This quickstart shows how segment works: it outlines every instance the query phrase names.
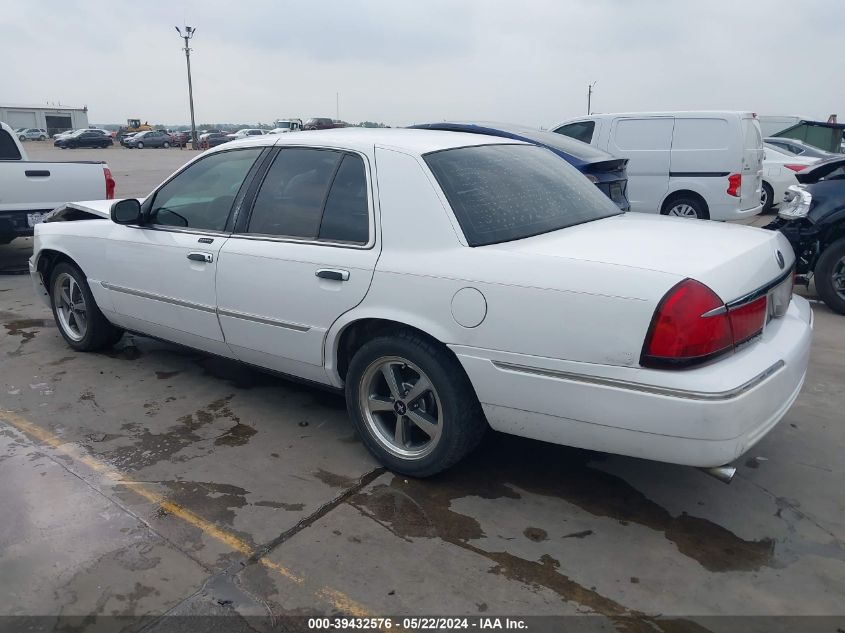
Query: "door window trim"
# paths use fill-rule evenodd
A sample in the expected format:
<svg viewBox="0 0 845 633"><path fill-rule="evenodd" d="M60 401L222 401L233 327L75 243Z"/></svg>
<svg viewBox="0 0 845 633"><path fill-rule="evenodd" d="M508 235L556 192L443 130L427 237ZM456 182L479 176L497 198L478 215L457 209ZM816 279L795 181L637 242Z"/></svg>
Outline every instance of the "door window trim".
<svg viewBox="0 0 845 633"><path fill-rule="evenodd" d="M376 198L373 188L374 181L368 157L364 154L355 150L313 145L291 145L274 146L271 157L266 158L260 173L254 177L241 209L233 230L229 235L230 239L240 239L322 246L360 250L372 250L376 242L375 203ZM363 161L367 183L368 227L368 240L366 244L357 243L281 236L246 232L260 188L278 154L286 149L308 149L325 150L357 156ZM331 183L327 190L322 203L322 214L335 177L342 162L342 156L333 174Z"/></svg>

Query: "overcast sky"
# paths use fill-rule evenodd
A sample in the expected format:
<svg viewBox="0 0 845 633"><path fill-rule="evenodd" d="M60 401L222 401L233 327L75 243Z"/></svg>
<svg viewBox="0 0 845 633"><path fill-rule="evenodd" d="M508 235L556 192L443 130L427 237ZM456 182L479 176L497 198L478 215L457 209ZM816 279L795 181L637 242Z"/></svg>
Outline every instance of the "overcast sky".
<svg viewBox="0 0 845 633"><path fill-rule="evenodd" d="M0 14L0 103L53 103L88 106L91 123L112 123L135 117L157 123L176 124L189 122L185 61L174 25L196 26L192 59L196 122L269 122L280 117L335 116L335 94L340 94L340 118L352 122L368 120L397 125L447 119L499 120L546 126L585 113L587 84L596 81L592 110L602 112L692 109L748 109L763 114L798 114L822 119L837 111L844 120L842 0L322 0L315 2L276 0L4 0Z"/></svg>

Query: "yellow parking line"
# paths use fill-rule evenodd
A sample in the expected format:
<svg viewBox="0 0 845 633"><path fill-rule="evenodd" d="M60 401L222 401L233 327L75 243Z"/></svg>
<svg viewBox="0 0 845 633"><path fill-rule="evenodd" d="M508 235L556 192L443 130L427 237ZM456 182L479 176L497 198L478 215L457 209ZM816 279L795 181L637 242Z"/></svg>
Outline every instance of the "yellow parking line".
<svg viewBox="0 0 845 633"><path fill-rule="evenodd" d="M82 453L76 446L65 441L14 412L1 410L0 419L22 432L83 464L117 484L124 486L209 536L246 556L253 554L253 548L246 542L238 537L220 528L180 505L155 492L138 482L126 480L121 472L110 465L89 455ZM358 617L375 617L368 609L345 594L331 587L320 587L314 592L315 596L326 601L339 611ZM305 578L265 557L261 557L257 562L288 580L300 585L305 584Z"/></svg>

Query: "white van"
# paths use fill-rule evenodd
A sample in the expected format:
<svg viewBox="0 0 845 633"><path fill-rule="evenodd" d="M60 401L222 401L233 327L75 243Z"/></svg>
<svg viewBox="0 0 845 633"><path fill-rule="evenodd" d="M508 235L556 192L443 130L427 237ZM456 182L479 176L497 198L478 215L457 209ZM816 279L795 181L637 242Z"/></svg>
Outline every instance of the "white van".
<svg viewBox="0 0 845 633"><path fill-rule="evenodd" d="M619 157L627 158L628 196L632 211L717 220L736 220L761 213L763 143L759 125L753 112L685 112L598 114L571 120L553 127L553 131L590 144Z"/></svg>

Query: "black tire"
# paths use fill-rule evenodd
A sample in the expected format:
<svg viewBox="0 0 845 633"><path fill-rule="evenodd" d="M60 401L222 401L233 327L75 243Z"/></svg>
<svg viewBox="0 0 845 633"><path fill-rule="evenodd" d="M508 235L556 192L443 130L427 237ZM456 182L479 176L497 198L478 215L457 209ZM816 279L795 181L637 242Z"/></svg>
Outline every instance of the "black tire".
<svg viewBox="0 0 845 633"><path fill-rule="evenodd" d="M446 348L410 330L398 330L391 335L380 336L366 343L355 353L348 368L345 391L348 413L356 430L367 448L379 462L394 472L415 477L431 476L452 466L476 448L488 428L486 420L473 388L460 363ZM397 358L409 361L425 373L439 398L441 422L439 438L431 451L422 457L406 458L393 454L383 446L369 427L361 403L363 382L369 369L384 358Z"/></svg>
<svg viewBox="0 0 845 633"><path fill-rule="evenodd" d="M26 140L26 137L22 135L20 136L19 137L19 141L23 142L24 141Z"/></svg>
<svg viewBox="0 0 845 633"><path fill-rule="evenodd" d="M140 149L144 148L144 143L140 141L136 144L135 148Z"/></svg>
<svg viewBox="0 0 845 633"><path fill-rule="evenodd" d="M163 148L168 149L170 147L170 143L165 141L162 145Z"/></svg>
<svg viewBox="0 0 845 633"><path fill-rule="evenodd" d="M762 188L763 192L762 197L763 206L761 214L765 214L770 212L773 206L774 201L773 198L773 189L765 180L762 184Z"/></svg>
<svg viewBox="0 0 845 633"><path fill-rule="evenodd" d="M78 351L88 352L100 350L114 345L123 336L123 330L112 325L105 317L99 309L90 290L85 276L77 266L67 262L61 262L55 267L50 276L49 291L53 315L60 333L70 347ZM72 277L83 295L87 317L87 324L84 335L80 340L75 340L67 333L58 313L55 297L56 284L63 275L68 275Z"/></svg>
<svg viewBox="0 0 845 633"><path fill-rule="evenodd" d="M685 195L681 195L669 199L665 202L661 210L661 214L666 215L672 215L676 217L686 217L690 219L701 219L710 220L709 212L704 204L698 199L692 196ZM695 216L690 215L682 216L676 215L673 210L684 205L694 210Z"/></svg>
<svg viewBox="0 0 845 633"><path fill-rule="evenodd" d="M841 238L824 249L815 267L814 274L815 285L819 295L826 305L834 311L845 316L845 290L837 291L834 285L833 274L845 274L845 238Z"/></svg>

